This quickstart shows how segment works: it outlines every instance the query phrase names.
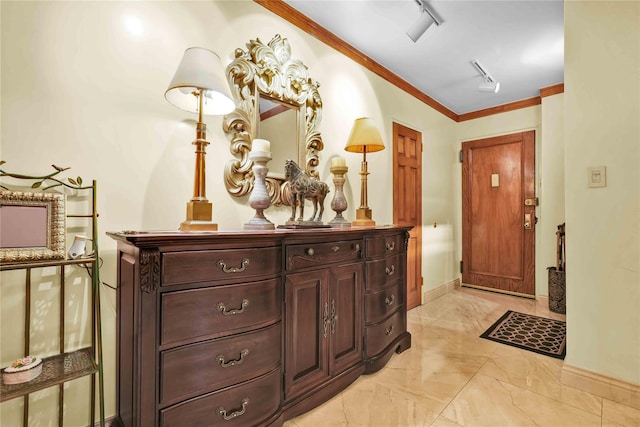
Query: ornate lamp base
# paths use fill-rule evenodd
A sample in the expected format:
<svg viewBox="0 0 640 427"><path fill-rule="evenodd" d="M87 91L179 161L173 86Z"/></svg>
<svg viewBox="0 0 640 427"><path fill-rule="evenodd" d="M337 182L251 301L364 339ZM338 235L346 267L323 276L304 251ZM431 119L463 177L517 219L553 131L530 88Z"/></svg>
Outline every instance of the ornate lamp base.
<svg viewBox="0 0 640 427"><path fill-rule="evenodd" d="M352 222L353 226L367 227L371 227L375 226L375 221L371 220L372 214L371 208L358 208L356 212L356 220Z"/></svg>
<svg viewBox="0 0 640 427"><path fill-rule="evenodd" d="M212 222L212 204L207 201L191 201L187 203L187 210L186 220L180 224L180 231L218 231L218 225Z"/></svg>

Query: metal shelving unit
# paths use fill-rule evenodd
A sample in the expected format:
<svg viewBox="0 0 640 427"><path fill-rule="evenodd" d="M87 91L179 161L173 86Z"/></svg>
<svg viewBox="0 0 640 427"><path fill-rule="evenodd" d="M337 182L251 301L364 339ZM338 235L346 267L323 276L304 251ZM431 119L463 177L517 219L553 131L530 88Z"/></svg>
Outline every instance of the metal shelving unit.
<svg viewBox="0 0 640 427"><path fill-rule="evenodd" d="M31 295L33 270L46 267L56 267L60 283L59 353L43 359L42 373L31 381L19 384L0 384L0 402L22 397L24 401L23 406L23 426L28 425L29 413L29 394L51 387L58 386L58 425L63 426L64 402L64 383L86 376L91 376L90 409L89 425L96 425L96 384L98 392L98 418L101 427L105 427L104 404L104 391L100 305L100 288L98 239L97 184L94 179L91 185L84 185L81 178L68 178L64 182L58 175L68 169L54 166L55 172L41 176L34 176L10 173L0 169L0 177L9 177L14 182L30 182L34 191L46 191L60 187L71 189L77 193L91 196L91 212L84 214L66 214L67 218L84 218L88 220L87 230L91 232L93 247L93 256L79 259L58 259L21 262L0 262L0 271L17 270L25 270L24 289L25 293L24 344L24 355L31 354ZM91 295L91 346L68 351L65 347L65 268L86 268L90 277ZM0 185L5 191L10 189L4 185ZM5 162L0 162L1 167Z"/></svg>

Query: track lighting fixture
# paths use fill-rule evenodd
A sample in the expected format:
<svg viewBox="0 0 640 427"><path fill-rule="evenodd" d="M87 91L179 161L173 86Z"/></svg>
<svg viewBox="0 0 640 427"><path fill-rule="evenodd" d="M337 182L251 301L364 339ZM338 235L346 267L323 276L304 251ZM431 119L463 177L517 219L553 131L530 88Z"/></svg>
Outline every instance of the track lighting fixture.
<svg viewBox="0 0 640 427"><path fill-rule="evenodd" d="M479 83L478 90L482 92L497 93L500 88L500 83L496 81L482 65L476 60L471 61L472 64L480 74L483 78L483 82Z"/></svg>
<svg viewBox="0 0 640 427"><path fill-rule="evenodd" d="M425 0L415 0L418 5L420 6L421 14L420 18L411 26L407 32L407 34L413 42L417 42L418 39L427 31L430 26L434 23L439 26L441 22L428 8L426 4Z"/></svg>
<svg viewBox="0 0 640 427"><path fill-rule="evenodd" d="M486 80L479 85L478 89L482 92L491 92L496 93L499 91L500 87L500 83L498 82Z"/></svg>

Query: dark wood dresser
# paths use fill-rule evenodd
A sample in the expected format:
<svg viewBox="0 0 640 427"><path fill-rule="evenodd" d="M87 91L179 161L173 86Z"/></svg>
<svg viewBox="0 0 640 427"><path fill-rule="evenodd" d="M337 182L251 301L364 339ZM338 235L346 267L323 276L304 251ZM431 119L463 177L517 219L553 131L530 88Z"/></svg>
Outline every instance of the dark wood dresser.
<svg viewBox="0 0 640 427"><path fill-rule="evenodd" d="M406 250L409 228L388 226L372 228L218 232L207 233L155 232L107 233L118 241L117 352L117 403L116 426L275 426L324 402L345 388L362 374L375 372L385 365L394 352L399 353L411 347L411 337L406 328Z"/></svg>

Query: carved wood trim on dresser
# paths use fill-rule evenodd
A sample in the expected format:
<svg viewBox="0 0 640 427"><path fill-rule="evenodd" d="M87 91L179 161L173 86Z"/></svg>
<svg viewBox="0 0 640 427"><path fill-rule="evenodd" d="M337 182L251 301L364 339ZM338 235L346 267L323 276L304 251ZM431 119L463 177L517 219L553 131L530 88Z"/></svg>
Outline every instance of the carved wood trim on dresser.
<svg viewBox="0 0 640 427"><path fill-rule="evenodd" d="M409 228L388 226L371 228L195 233L173 232L158 233L132 232L107 234L118 241L117 349L117 371L116 426L195 426L208 425L241 426L277 426L333 397L363 374L380 370L394 354L411 347L411 337L406 328L406 242Z"/></svg>

